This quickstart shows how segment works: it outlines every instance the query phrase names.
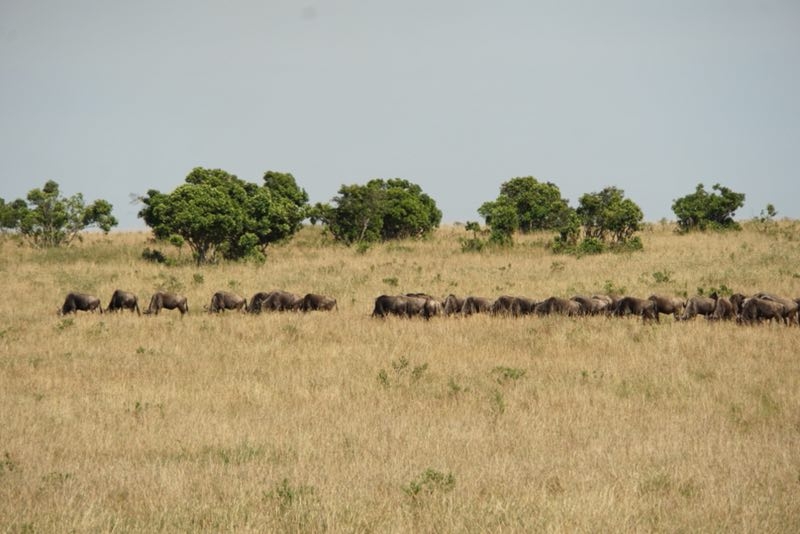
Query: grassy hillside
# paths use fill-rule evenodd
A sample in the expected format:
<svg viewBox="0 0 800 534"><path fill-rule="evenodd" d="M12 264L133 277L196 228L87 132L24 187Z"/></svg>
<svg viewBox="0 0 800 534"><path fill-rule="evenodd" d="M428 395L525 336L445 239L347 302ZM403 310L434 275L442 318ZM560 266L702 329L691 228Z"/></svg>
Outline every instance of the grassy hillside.
<svg viewBox="0 0 800 534"><path fill-rule="evenodd" d="M650 293L687 294L724 286L747 294L761 290L800 297L800 225L786 222L766 233L751 227L740 233L676 236L669 226L656 225L643 233L644 253L576 258L553 255L543 247L549 235L526 236L512 250L462 254L458 241L465 230L445 227L429 240L379 245L363 253L327 244L315 228L306 229L289 244L271 249L267 264L226 264L198 267L182 258L171 268L141 261L141 249L155 246L143 232L92 236L71 249L36 251L7 239L0 242L4 295L0 307L0 528L13 532L94 531L296 531L300 532L515 531L746 531L795 532L800 530L800 328L775 325L751 327L695 321L646 324L634 319L541 317L499 318L371 319L372 303L378 294L423 291L436 295L522 295L539 298L615 290L646 298ZM279 288L299 293L318 292L338 298L337 313L208 314L201 310L217 289L246 295ZM180 290L189 298L190 315L84 314L62 318L55 313L69 290L95 293L105 306L116 287L135 292L144 306L156 289Z"/></svg>

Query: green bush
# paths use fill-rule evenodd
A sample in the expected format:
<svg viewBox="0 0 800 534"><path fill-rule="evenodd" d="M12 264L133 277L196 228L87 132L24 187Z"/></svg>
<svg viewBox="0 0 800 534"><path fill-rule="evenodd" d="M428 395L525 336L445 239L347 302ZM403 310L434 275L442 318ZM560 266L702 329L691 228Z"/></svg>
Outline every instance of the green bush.
<svg viewBox="0 0 800 534"><path fill-rule="evenodd" d="M422 191L420 186L403 179L396 178L387 180L379 179L370 180L366 185L342 185L332 204L317 203L309 214L312 223L321 222L334 239L347 245L423 236L427 235L440 225L442 215L434 200Z"/></svg>
<svg viewBox="0 0 800 534"><path fill-rule="evenodd" d="M711 188L718 193L709 194L701 183L696 186L695 192L677 199L673 202L672 209L677 217L678 231L684 233L694 230L738 230L742 228L733 218L736 210L744 205L745 197L744 193L737 193L726 187L716 184Z"/></svg>

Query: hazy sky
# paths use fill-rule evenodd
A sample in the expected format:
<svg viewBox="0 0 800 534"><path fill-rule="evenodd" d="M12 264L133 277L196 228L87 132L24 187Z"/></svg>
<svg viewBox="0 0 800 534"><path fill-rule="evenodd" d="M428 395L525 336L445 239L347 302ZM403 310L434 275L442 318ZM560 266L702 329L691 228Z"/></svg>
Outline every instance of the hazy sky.
<svg viewBox="0 0 800 534"><path fill-rule="evenodd" d="M195 165L222 169L259 184L265 170L291 172L314 201L330 201L342 184L364 183L371 178L404 178L419 184L439 204L445 222L480 220L476 208L497 196L501 183L519 175L556 183L574 207L579 196L615 184L643 208L647 221L673 217L671 201L693 191L696 184L719 182L747 195L737 218L752 218L770 201L781 215L800 219L800 1L791 0L422 1L217 1L0 0L0 196L10 202L52 178L67 196L82 191L87 201L103 198L111 202L122 229L145 228L129 198L152 189L172 191Z"/></svg>

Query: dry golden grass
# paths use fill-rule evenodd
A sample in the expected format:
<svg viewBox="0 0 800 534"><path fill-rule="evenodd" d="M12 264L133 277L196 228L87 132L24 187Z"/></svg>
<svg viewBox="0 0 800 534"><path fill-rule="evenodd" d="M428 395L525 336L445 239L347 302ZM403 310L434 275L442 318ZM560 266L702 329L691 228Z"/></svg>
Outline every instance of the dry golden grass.
<svg viewBox="0 0 800 534"><path fill-rule="evenodd" d="M747 293L762 290L800 297L800 228L784 221L777 231L679 236L659 224L643 233L644 253L579 258L553 255L543 247L547 235L525 237L511 250L480 254L462 253L458 241L464 229L444 228L432 240L376 246L365 253L326 244L315 229L305 229L292 243L273 249L265 265L242 264L158 266L139 259L148 237L142 233L93 235L71 250L37 251L2 241L0 326L0 527L11 532L112 531L400 532L591 531L694 531L798 532L800 528L800 327L746 327L697 321L646 325L635 319L582 318L436 318L430 321L370 318L375 296L416 290L437 294L564 296L613 288L644 297L654 292L681 294L723 285ZM211 315L201 312L215 290L228 289L247 295L276 288L333 295L340 301L338 313ZM178 289L189 297L190 315L165 311L157 317L81 313L67 318L55 315L68 290L93 292L106 304L116 287L136 292L145 307L156 288Z"/></svg>

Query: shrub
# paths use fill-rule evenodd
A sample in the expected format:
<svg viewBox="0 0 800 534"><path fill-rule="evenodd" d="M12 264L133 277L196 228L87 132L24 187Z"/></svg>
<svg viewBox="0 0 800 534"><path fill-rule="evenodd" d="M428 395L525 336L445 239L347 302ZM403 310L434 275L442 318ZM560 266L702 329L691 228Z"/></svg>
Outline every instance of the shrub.
<svg viewBox="0 0 800 534"><path fill-rule="evenodd" d="M696 186L695 192L675 200L671 208L678 218L678 231L684 233L694 230L725 230L729 229L738 230L742 228L733 218L736 210L744 205L745 197L744 193L737 193L726 187L716 184L711 188L718 194L710 194L705 190L704 185L701 183Z"/></svg>
<svg viewBox="0 0 800 534"><path fill-rule="evenodd" d="M370 180L366 185L342 185L332 204L316 204L309 215L312 223L321 222L334 239L348 245L359 243L371 243L384 240L426 236L440 224L442 215L434 200L422 191L420 186L403 179L396 178L387 180L379 179Z"/></svg>
<svg viewBox="0 0 800 534"><path fill-rule="evenodd" d="M147 261L155 263L160 263L162 264L167 262L167 258L162 252L157 249L152 249L152 251L149 247L142 250L142 258Z"/></svg>

